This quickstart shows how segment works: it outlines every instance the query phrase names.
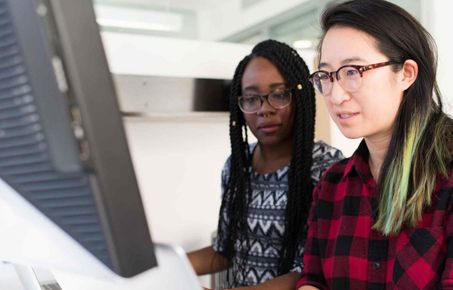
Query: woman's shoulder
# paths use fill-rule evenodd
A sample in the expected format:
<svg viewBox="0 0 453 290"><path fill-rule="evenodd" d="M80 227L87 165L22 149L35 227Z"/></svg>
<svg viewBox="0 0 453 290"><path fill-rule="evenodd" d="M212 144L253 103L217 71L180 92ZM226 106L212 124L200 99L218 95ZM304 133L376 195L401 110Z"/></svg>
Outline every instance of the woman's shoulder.
<svg viewBox="0 0 453 290"><path fill-rule="evenodd" d="M229 174L231 163L231 155L229 155L226 159L223 165L222 170L222 175L227 174Z"/></svg>
<svg viewBox="0 0 453 290"><path fill-rule="evenodd" d="M318 182L322 175L327 169L335 164L340 161L344 159L342 152L338 149L322 141L315 141L313 148L313 160L311 173L314 183Z"/></svg>
<svg viewBox="0 0 453 290"><path fill-rule="evenodd" d="M328 144L321 140L319 140L314 142L313 151L313 158L317 157L322 156L325 158L340 160L344 158L343 153L338 149Z"/></svg>
<svg viewBox="0 0 453 290"><path fill-rule="evenodd" d="M312 156L313 158L313 165L315 166L319 166L326 167L325 169L335 163L343 159L344 159L343 153L338 149L322 141L317 141L314 143Z"/></svg>

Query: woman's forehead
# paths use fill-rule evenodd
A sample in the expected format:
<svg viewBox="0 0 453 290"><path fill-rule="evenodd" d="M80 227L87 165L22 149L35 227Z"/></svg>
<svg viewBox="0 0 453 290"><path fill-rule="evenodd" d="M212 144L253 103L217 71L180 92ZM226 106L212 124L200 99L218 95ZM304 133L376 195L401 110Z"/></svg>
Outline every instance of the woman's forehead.
<svg viewBox="0 0 453 290"><path fill-rule="evenodd" d="M375 62L380 59L384 60L386 59L385 55L380 52L377 46L377 42L375 38L365 32L349 27L339 26L330 28L323 39L321 48L320 67L340 66L347 64L356 63L361 64L371 62Z"/></svg>
<svg viewBox="0 0 453 290"><path fill-rule="evenodd" d="M280 83L284 83L284 78L276 66L270 61L265 58L261 57L253 58L246 67L243 74L241 82L243 88L251 86L257 86L264 85L269 86L272 84Z"/></svg>

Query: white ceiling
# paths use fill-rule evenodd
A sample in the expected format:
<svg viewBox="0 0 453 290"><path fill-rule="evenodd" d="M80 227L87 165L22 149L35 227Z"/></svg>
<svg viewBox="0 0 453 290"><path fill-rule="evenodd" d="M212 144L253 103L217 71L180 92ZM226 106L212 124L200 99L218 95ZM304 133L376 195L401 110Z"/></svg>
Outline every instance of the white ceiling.
<svg viewBox="0 0 453 290"><path fill-rule="evenodd" d="M153 7L151 8L161 7L167 9L184 9L197 10L205 8L209 8L213 7L226 0L96 0L93 2L100 4L119 5L123 6L136 7Z"/></svg>
<svg viewBox="0 0 453 290"><path fill-rule="evenodd" d="M144 33L161 36L171 37L205 39L203 40L223 39L234 42L254 41L253 36L258 34L260 38L281 37L285 42L294 39L301 39L302 35L306 38L317 38L318 32L309 32L317 26L311 22L317 22L317 17L303 14L314 7L322 7L328 2L341 0L297 0L289 1L283 0L263 1L259 11L253 15L244 12L241 5L249 1L253 2L254 0L125 0L92 0L99 6L117 6L112 8L129 8L128 14L134 14L132 21L135 26L138 18L142 22L152 22L153 27L164 25L157 20L165 17L157 15L139 18L137 14L150 12L167 14L165 26L171 21L167 18L177 15L182 19L179 24L175 26L182 27L185 31L172 32L149 29L140 29L122 26L109 26L114 30ZM420 0L391 0L412 12L416 17L420 17ZM283 31L275 31L270 34L270 27L279 28L275 25L284 25L286 30L291 28L292 22L296 23L295 36ZM287 3L298 4L297 9L282 10ZM215 28L211 29L212 23L216 22ZM304 19L298 19L299 15L304 15ZM241 15L246 17L237 22ZM106 29L110 28L105 24L101 24ZM109 19L115 15L111 13ZM217 19L211 15L218 15ZM124 20L120 18L112 21ZM284 38L285 34L289 39ZM207 11L212 13L202 13ZM223 17L225 15L230 17Z"/></svg>

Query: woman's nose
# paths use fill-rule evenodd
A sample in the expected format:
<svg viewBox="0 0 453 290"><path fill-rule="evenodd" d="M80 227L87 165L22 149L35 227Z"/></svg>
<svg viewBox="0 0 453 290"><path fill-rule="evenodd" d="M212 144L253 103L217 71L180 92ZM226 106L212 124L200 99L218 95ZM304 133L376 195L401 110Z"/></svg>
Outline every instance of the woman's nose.
<svg viewBox="0 0 453 290"><path fill-rule="evenodd" d="M332 88L330 93L329 96L328 96L331 102L336 105L339 105L345 101L350 100L350 94L345 90L343 88L340 83L340 82L335 80L332 84Z"/></svg>
<svg viewBox="0 0 453 290"><path fill-rule="evenodd" d="M268 100L268 98L262 98L261 101L261 105L258 111L257 110L257 115L267 115L271 113L274 113L276 109L273 108L270 104Z"/></svg>

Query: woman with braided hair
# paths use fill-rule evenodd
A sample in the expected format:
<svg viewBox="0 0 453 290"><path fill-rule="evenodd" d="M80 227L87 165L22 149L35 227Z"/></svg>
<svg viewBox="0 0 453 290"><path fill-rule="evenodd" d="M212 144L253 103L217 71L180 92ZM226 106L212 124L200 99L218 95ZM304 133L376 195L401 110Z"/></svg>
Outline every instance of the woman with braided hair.
<svg viewBox="0 0 453 290"><path fill-rule="evenodd" d="M248 287L252 289L293 289L302 269L300 261L306 229L305 225L311 200L312 188L319 179L322 172L331 164L342 158L341 152L321 142L314 142L315 104L314 89L308 80L309 71L303 60L296 51L286 44L273 40L268 40L255 45L251 54L247 56L238 64L232 82L230 101L230 128L231 156L227 159L222 174L222 189L223 193L217 237L213 245L188 254L189 259L198 275L217 272L232 267L222 282L221 289ZM257 139L257 144L248 144L247 135L247 126Z"/></svg>

